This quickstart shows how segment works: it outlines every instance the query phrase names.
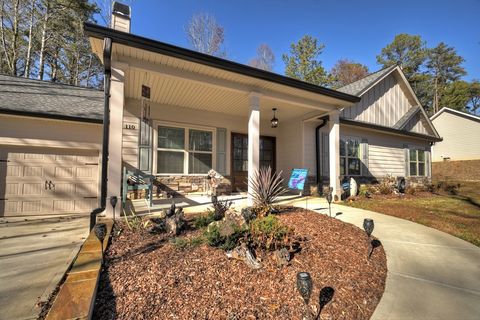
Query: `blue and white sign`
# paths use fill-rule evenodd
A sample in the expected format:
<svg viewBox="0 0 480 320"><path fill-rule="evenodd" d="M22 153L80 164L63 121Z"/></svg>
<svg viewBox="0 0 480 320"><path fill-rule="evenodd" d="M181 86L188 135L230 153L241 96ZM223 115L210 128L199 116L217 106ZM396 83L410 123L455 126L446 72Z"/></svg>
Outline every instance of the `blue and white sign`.
<svg viewBox="0 0 480 320"><path fill-rule="evenodd" d="M291 189L299 190L303 190L305 185L306 180L308 175L308 169L302 169L297 168L293 169L288 183L288 187Z"/></svg>

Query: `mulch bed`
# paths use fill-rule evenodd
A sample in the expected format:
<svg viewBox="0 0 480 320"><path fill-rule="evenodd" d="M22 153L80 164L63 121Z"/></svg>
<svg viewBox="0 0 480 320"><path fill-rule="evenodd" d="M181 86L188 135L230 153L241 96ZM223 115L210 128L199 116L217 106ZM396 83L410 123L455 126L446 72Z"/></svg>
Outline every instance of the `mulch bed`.
<svg viewBox="0 0 480 320"><path fill-rule="evenodd" d="M322 288L334 288L333 297L321 312L321 319L369 319L383 294L387 270L385 253L382 247L377 247L368 260L369 245L365 232L350 224L310 211L293 208L278 217L285 223L295 228L295 233L307 239L299 253L295 254L289 266L277 267L271 254L262 257L263 269L253 271L242 261L228 260L223 250L210 247L205 244L183 248L173 245L165 235L151 235L143 230L131 231L123 226L122 232L115 236L106 254L106 262L100 281L93 319L301 319L305 309L303 302L296 288L296 273L302 271L308 271L313 279L313 290L310 306L312 313L317 314L319 305L319 295ZM201 230L187 231L183 236L189 238L201 235Z"/></svg>

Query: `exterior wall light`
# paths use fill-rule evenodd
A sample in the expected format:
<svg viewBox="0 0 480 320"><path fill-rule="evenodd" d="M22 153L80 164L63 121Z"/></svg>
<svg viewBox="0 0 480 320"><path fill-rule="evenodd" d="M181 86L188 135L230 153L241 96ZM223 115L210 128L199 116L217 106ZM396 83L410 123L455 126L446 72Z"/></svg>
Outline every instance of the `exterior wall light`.
<svg viewBox="0 0 480 320"><path fill-rule="evenodd" d="M279 121L276 117L276 112L277 108L272 108L273 112L273 118L271 120L271 126L272 128L276 128L278 127L278 123Z"/></svg>

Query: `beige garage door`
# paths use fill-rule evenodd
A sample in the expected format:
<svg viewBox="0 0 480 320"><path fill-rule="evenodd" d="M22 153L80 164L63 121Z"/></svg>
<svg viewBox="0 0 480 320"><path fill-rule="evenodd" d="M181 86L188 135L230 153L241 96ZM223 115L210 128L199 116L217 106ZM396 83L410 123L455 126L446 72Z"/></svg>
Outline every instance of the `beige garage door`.
<svg viewBox="0 0 480 320"><path fill-rule="evenodd" d="M4 147L0 146L0 216L34 215L88 212L98 206L98 181L99 165L98 151L82 150L68 150L48 148L26 148Z"/></svg>

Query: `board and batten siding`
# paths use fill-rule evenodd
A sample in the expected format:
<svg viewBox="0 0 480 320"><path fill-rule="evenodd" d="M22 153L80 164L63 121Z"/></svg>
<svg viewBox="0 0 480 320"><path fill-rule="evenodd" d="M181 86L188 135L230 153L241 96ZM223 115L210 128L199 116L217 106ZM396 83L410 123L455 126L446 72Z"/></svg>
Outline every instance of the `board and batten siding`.
<svg viewBox="0 0 480 320"><path fill-rule="evenodd" d="M392 73L386 77L361 96L361 101L350 107L344 108L341 114L342 118L375 124L387 127L393 127L404 115L411 108L416 104L412 97L410 97L407 89L403 83L398 80L398 76ZM433 134L425 120L417 113L406 125L405 130L423 134Z"/></svg>
<svg viewBox="0 0 480 320"><path fill-rule="evenodd" d="M373 123L384 126L392 126L412 107L412 103L408 98L404 90L399 83L394 75L390 74L365 93L363 95L361 101L350 107L345 108L341 113L341 117L348 119L365 122Z"/></svg>
<svg viewBox="0 0 480 320"><path fill-rule="evenodd" d="M442 113L432 121L439 134L444 140L440 142L436 142L433 148L433 157L432 161L443 161L444 158L450 158L450 160L471 160L480 159L480 120L470 118L452 113L447 110Z"/></svg>

